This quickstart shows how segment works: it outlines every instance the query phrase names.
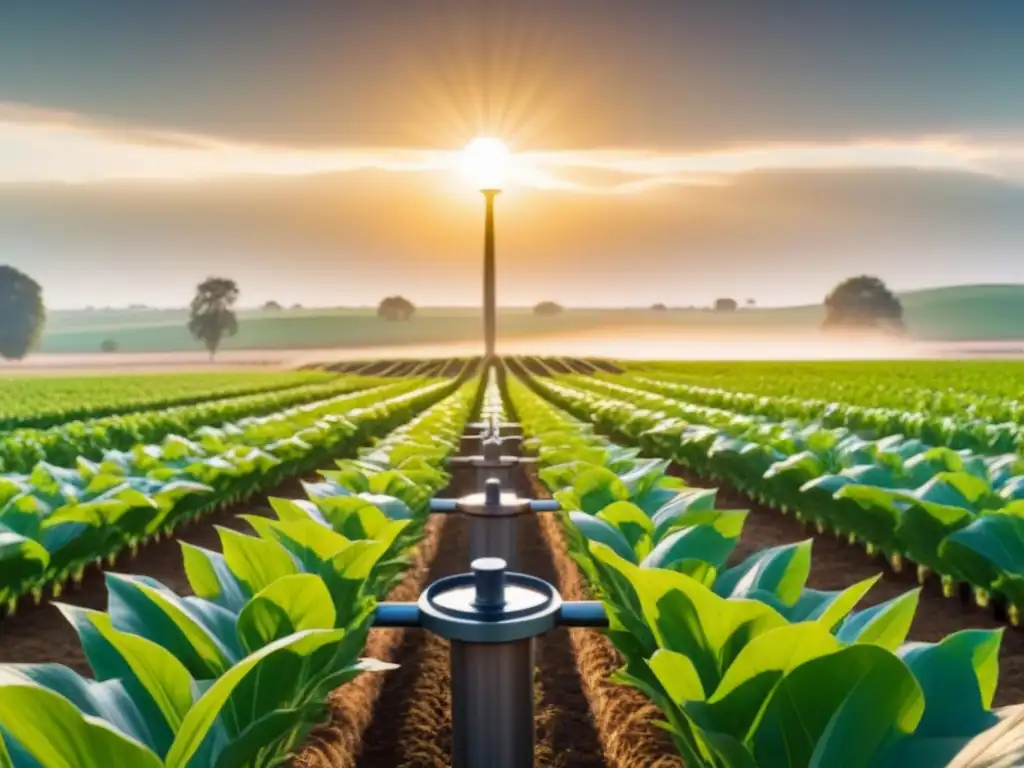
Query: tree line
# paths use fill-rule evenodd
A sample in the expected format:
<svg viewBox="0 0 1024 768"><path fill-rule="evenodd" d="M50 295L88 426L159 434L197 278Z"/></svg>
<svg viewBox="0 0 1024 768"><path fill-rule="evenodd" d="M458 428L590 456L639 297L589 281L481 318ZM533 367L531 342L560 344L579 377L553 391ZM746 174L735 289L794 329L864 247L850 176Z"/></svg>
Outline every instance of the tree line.
<svg viewBox="0 0 1024 768"><path fill-rule="evenodd" d="M899 332L904 329L903 309L898 297L878 277L862 275L847 279L835 287L825 298L823 326L827 329L871 329ZM41 285L15 267L0 265L0 356L6 359L22 359L38 345L46 322L46 313ZM187 328L192 337L206 348L212 360L224 340L238 334L240 326L236 306L240 293L237 283L230 278L210 277L199 284L189 308ZM378 305L377 317L388 322L410 322L416 315L416 306L403 296L385 297ZM564 307L554 301L542 301L533 308L534 315L545 317L553 317L564 313ZM739 310L739 303L730 297L715 301L714 312L733 312ZM109 339L101 343L102 352L115 352L118 347L116 341ZM281 311L283 306L271 300L263 305L264 311ZM661 313L669 310L666 305L659 303L650 308ZM745 301L747 308L756 305L752 298ZM293 309L301 309L301 305L293 305Z"/></svg>

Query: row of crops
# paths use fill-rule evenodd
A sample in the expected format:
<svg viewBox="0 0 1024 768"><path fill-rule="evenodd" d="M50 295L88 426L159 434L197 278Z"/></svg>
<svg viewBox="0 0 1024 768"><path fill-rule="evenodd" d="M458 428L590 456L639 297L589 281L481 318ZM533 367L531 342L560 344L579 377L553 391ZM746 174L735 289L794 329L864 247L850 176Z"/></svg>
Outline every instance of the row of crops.
<svg viewBox="0 0 1024 768"><path fill-rule="evenodd" d="M888 557L892 564L975 584L980 599L1014 595L1002 572L986 581L949 568L963 546L951 538L988 518L1014 518L1019 460L1013 455L928 444L922 437L874 433L809 417L778 417L687 400L678 387L724 389L682 379L686 371L653 365L621 374L504 377L443 379L343 376L117 416L133 424L113 446L66 428L51 457L82 448L70 462L47 459L0 477L0 595L11 605L24 594L58 593L85 568L174 535L214 511L275 491L287 477L303 477L304 498L271 497L269 514L243 514L243 531L218 527L219 547L180 544L188 589L176 591L154 577L106 573L107 611L59 605L79 639L92 676L56 663L0 665L0 766L160 766L229 768L289 764L353 677L390 667L362 657L377 605L405 578L425 540L430 497L449 485L448 461L482 401L488 415L514 414L526 437L522 449L538 458L535 479L563 506L556 527L588 596L602 600L611 625L606 634L621 665L613 680L657 705L672 741L664 758L696 766L944 766L1006 713L993 709L1002 633L967 629L932 642L907 642L921 593L914 589L868 607L877 577L827 590L812 588L810 540L738 555L751 512L719 508L716 488L687 486L675 467L742 490ZM625 740L639 737L621 724L601 722ZM946 531L953 512L971 515L964 526ZM564 745L557 765L573 765L573 744ZM424 701L407 716L434 722ZM422 664L412 646L393 662ZM333 765L355 765L338 747ZM888 519L868 506L892 509Z"/></svg>
<svg viewBox="0 0 1024 768"><path fill-rule="evenodd" d="M56 443L46 455L63 457L65 461L40 460L27 471L0 474L0 600L12 612L21 596L32 593L38 602L47 586L58 596L68 580L80 581L87 566L109 560L125 550L134 553L142 545L227 504L237 503L280 483L283 479L322 467L332 456L365 440L367 425L378 427L385 414L390 426L450 388L450 382L411 378L381 384L379 379L350 376L286 390L209 401L204 403L100 419L117 423L118 431L102 440L92 439L97 433L55 429L46 431ZM8 434L6 445L23 447L17 432Z"/></svg>
<svg viewBox="0 0 1024 768"><path fill-rule="evenodd" d="M327 381L330 377L320 372L262 372L222 373L194 374L125 375L112 380L107 376L49 378L29 377L0 379L0 430L9 430L21 427L46 428L84 419L201 402L206 400L285 389L304 384Z"/></svg>
<svg viewBox="0 0 1024 768"><path fill-rule="evenodd" d="M560 381L536 380L534 384L571 411L644 447L651 455L668 457L703 477L723 481L770 506L787 511L863 546L870 553L883 552L898 571L907 560L915 564L922 580L931 572L939 574L949 595L958 581L972 586L979 604L986 605L993 593L1007 601L1010 620L1017 624L1024 601L1024 517L1024 463L1017 453L991 455L936 446L897 433L871 440L846 427L829 427L818 421L776 420L686 401L675 386L644 388L648 375L611 381L570 377ZM659 394L663 388L677 392L675 397Z"/></svg>
<svg viewBox="0 0 1024 768"><path fill-rule="evenodd" d="M170 435L191 435L206 427L215 427L230 421L276 413L285 408L303 406L322 401L385 381L361 376L342 376L283 389L209 399L193 404L149 409L64 423L45 429L21 428L0 433L0 470L28 472L40 461L72 466L79 458L96 460L109 450L128 450L139 443L158 442Z"/></svg>
<svg viewBox="0 0 1024 768"><path fill-rule="evenodd" d="M618 363L627 370L649 373L683 383L782 401L821 401L926 413L930 416L977 416L994 422L1021 421L1024 416L1024 404L1019 401L1024 385L1024 367L1012 361L863 361L827 362L693 363Z"/></svg>
<svg viewBox="0 0 1024 768"><path fill-rule="evenodd" d="M300 743L311 726L323 719L327 694L358 674L382 666L359 658L373 617L375 599L384 596L407 564L405 555L421 536L430 495L445 485L444 460L455 448L476 396L475 385L430 384L389 399L376 392L373 405L349 409L345 423L381 426L397 419L405 423L355 460L339 461L337 469L323 472L323 481L307 486L307 499L273 499L277 519L250 517L253 535L225 534L221 552L186 547L184 557L193 596L180 596L152 579L108 574L108 612L64 608L79 635L95 677L89 680L58 664L6 665L0 671L0 728L7 751L0 763L18 766L274 766ZM458 389L416 419L408 416L453 387Z"/></svg>
<svg viewBox="0 0 1024 768"><path fill-rule="evenodd" d="M612 623L609 635L626 663L617 680L636 687L656 702L665 717L674 742L688 765L725 766L810 765L945 766L967 742L998 722L990 708L996 682L999 632L965 630L936 643L904 643L917 606L917 591L860 611L853 610L874 584L874 579L833 593L805 587L810 567L810 541L759 552L728 568L726 563L741 534L747 512L715 509L715 489L691 488L666 474L667 461L643 457L641 449L618 446L514 380L508 383L511 399L543 467L539 476L563 506L572 555L605 603Z"/></svg>

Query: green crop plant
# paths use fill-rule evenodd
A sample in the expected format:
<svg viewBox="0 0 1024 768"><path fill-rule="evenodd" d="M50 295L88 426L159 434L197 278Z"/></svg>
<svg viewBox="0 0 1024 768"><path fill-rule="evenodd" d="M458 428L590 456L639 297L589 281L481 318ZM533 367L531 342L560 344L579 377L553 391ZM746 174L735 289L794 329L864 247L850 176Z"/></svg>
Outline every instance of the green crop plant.
<svg viewBox="0 0 1024 768"><path fill-rule="evenodd" d="M68 467L81 457L97 461L106 451L128 449L140 443L159 442L170 434L191 435L204 428L276 412L304 404L326 403L338 397L384 384L387 380L351 375L324 380L318 378L309 383L295 387L208 399L193 403L153 409L135 410L79 421L68 421L45 429L20 428L0 434L0 470L11 472L28 472L41 460Z"/></svg>
<svg viewBox="0 0 1024 768"><path fill-rule="evenodd" d="M148 540L157 539L210 510L235 502L280 483L285 477L310 470L362 441L371 432L382 432L451 391L452 383L438 382L424 386L414 381L388 385L290 409L275 414L201 429L193 440L169 435L160 445L138 445L128 452L109 451L97 462L80 459L73 468L40 463L27 475L0 475L0 599L13 611L20 596L31 593L38 602L47 585L58 595L69 578L79 582L87 565L109 560L126 549L133 553Z"/></svg>
<svg viewBox="0 0 1024 768"><path fill-rule="evenodd" d="M210 400L287 390L314 383L328 384L334 377L329 373L310 371L276 372L248 371L240 372L161 374L41 378L9 378L0 382L0 430L6 431L20 428L45 429L80 420L195 404Z"/></svg>
<svg viewBox="0 0 1024 768"><path fill-rule="evenodd" d="M249 517L255 536L221 529L221 553L184 545L186 571L195 596L182 597L150 578L107 575L110 604L107 613L62 607L80 637L95 679L85 678L58 664L0 665L0 764L20 768L61 766L220 767L281 765L324 716L327 694L361 672L383 669L384 665L360 658L377 600L387 592L404 569L409 549L418 541L430 495L449 481L444 462L455 449L476 397L472 381L368 450L324 473L325 483L308 485L308 500L272 500L277 519ZM403 405L385 400L367 408L367 412L402 411Z"/></svg>
<svg viewBox="0 0 1024 768"><path fill-rule="evenodd" d="M992 710L1000 632L963 631L934 644L905 642L917 604L917 590L865 610L854 610L876 579L832 593L806 588L811 562L810 541L758 551L734 567L726 566L745 513L715 509L713 489L692 489L662 475L664 464L643 458L635 449L619 447L536 395L519 381L510 381L508 393L542 467L539 477L570 511L563 515L570 552L605 604L611 623L609 635L626 662L616 679L639 689L658 705L687 764L728 767L785 765L946 766L967 742L999 722ZM653 562L649 555L659 534L702 541L700 546L678 548L676 556ZM647 506L642 501L654 488L672 497Z"/></svg>
<svg viewBox="0 0 1024 768"><path fill-rule="evenodd" d="M828 429L816 423L778 422L674 401L664 396L610 382L568 377L562 382L535 380L532 385L575 414L592 421L601 430L635 443L651 454L673 459L703 477L725 482L824 531L829 530L863 546L869 553L883 552L897 571L909 560L915 564L922 582L932 571L941 577L945 593L953 596L958 580L972 585L978 604L987 605L993 593L1007 600L1010 623L1020 622L1021 594L1016 585L1024 575L1024 561L1001 550L995 533L1010 535L1014 522L985 522L987 518L1017 517L1024 492L1024 461L1016 454L984 455L970 451L928 446L920 439L891 435L871 440L844 428Z"/></svg>

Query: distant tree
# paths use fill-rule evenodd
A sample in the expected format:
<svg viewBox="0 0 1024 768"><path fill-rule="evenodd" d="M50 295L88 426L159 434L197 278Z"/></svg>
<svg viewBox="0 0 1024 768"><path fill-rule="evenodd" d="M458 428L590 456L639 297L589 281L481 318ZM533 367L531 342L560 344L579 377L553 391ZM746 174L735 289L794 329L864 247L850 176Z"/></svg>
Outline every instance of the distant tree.
<svg viewBox="0 0 1024 768"><path fill-rule="evenodd" d="M756 303L755 299L751 298L747 298L745 302L746 307L751 308L755 307Z"/></svg>
<svg viewBox="0 0 1024 768"><path fill-rule="evenodd" d="M201 340L209 351L212 361L223 337L236 335L238 328L238 320L233 308L239 296L239 290L235 281L224 278L209 278L197 286L197 293L191 304L188 328L194 339Z"/></svg>
<svg viewBox="0 0 1024 768"><path fill-rule="evenodd" d="M292 311L293 310L299 310L303 309L303 305L300 303L296 303L291 306Z"/></svg>
<svg viewBox="0 0 1024 768"><path fill-rule="evenodd" d="M263 305L262 309L266 311L278 311L282 310L282 305L276 301L270 300Z"/></svg>
<svg viewBox="0 0 1024 768"><path fill-rule="evenodd" d="M738 304L735 299L727 298L720 298L715 301L714 310L720 312L732 312L737 310Z"/></svg>
<svg viewBox="0 0 1024 768"><path fill-rule="evenodd" d="M381 301L378 307L377 314L379 318L389 321L407 321L411 319L415 313L415 306L408 300L401 296L388 297Z"/></svg>
<svg viewBox="0 0 1024 768"><path fill-rule="evenodd" d="M6 359L21 359L34 348L40 337L45 323L45 310L40 285L27 275L10 266L2 265L0 269L0 355Z"/></svg>
<svg viewBox="0 0 1024 768"><path fill-rule="evenodd" d="M146 304L134 303L128 306L128 309L132 311L144 311L150 309Z"/></svg>
<svg viewBox="0 0 1024 768"><path fill-rule="evenodd" d="M884 282L876 277L863 275L847 279L834 288L824 301L826 313L824 328L883 328L891 330L903 330L903 310L900 301L887 287Z"/></svg>
<svg viewBox="0 0 1024 768"><path fill-rule="evenodd" d="M105 353L112 353L117 351L119 347L118 342L114 340L110 339L105 339L101 344L101 351Z"/></svg>
<svg viewBox="0 0 1024 768"><path fill-rule="evenodd" d="M533 310L534 314L538 316L543 316L550 317L559 315L564 312L564 308L555 302L551 301L542 301L535 306Z"/></svg>
<svg viewBox="0 0 1024 768"><path fill-rule="evenodd" d="M665 304L660 302L652 305L651 308L652 311L661 312L667 311L667 308Z"/></svg>

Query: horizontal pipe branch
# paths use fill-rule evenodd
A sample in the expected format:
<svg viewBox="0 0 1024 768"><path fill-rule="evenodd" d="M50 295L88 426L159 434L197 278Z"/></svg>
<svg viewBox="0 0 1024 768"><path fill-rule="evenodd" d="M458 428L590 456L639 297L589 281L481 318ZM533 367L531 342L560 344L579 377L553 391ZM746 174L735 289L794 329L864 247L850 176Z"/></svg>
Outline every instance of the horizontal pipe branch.
<svg viewBox="0 0 1024 768"><path fill-rule="evenodd" d="M375 628L404 628L419 627L421 623L420 610L418 604L414 602L383 602L376 606L373 624Z"/></svg>
<svg viewBox="0 0 1024 768"><path fill-rule="evenodd" d="M560 511L561 509L559 502L553 499L542 499L538 500L532 500L530 503L530 509L534 512L551 512Z"/></svg>
<svg viewBox="0 0 1024 768"><path fill-rule="evenodd" d="M430 505L429 510L433 513L453 513L458 511L458 503L456 499L444 499L434 498L430 500Z"/></svg>
<svg viewBox="0 0 1024 768"><path fill-rule="evenodd" d="M609 623L605 607L601 601L568 601L563 603L560 609L558 620L559 626L582 628L607 628Z"/></svg>

